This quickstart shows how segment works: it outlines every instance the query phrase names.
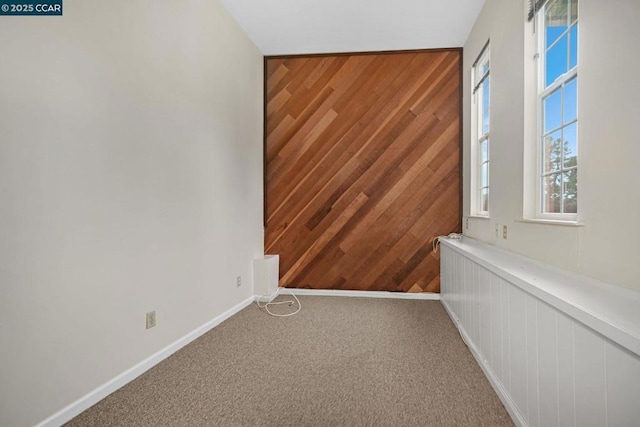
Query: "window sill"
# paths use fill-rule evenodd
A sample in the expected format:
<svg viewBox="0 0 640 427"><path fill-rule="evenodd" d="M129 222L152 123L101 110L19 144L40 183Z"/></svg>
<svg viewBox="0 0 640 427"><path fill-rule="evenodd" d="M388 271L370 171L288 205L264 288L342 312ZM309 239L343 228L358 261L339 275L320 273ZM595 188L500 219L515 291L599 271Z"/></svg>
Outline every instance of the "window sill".
<svg viewBox="0 0 640 427"><path fill-rule="evenodd" d="M516 219L515 222L525 223L540 224L571 227L582 227L585 225L583 222L564 220L537 219Z"/></svg>
<svg viewBox="0 0 640 427"><path fill-rule="evenodd" d="M472 215L468 215L467 218L482 219L490 219L490 216L488 215L470 214Z"/></svg>

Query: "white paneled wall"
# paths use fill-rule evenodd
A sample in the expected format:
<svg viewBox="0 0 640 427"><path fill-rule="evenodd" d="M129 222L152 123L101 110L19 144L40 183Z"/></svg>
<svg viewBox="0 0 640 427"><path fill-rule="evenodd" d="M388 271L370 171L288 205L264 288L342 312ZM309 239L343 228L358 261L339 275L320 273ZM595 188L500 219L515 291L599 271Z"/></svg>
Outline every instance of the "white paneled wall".
<svg viewBox="0 0 640 427"><path fill-rule="evenodd" d="M552 293L534 296L539 289L534 282L527 288L521 280L515 280L515 271L525 270L527 258L515 256L495 265L501 255L497 250L487 245L471 243L471 254L465 253L469 238L461 242L443 242L441 259L442 301L471 350L517 424L533 426L640 426L640 359L639 355L597 332L557 307L562 305ZM629 304L629 295L625 293L624 304ZM640 337L627 329L632 339ZM497 258L483 255L497 252ZM596 313L590 312L590 319L598 317ZM588 283L581 291L589 291ZM532 269L544 268L537 264ZM631 297L631 304L638 303Z"/></svg>

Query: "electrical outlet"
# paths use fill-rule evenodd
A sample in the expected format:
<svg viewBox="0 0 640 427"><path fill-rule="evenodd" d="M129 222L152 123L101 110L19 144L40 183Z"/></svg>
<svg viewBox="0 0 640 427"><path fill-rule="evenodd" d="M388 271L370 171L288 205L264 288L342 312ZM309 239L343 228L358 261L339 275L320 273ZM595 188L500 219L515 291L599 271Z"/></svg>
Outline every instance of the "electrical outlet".
<svg viewBox="0 0 640 427"><path fill-rule="evenodd" d="M146 314L146 329L148 329L152 328L156 326L156 314L155 309L154 311L148 312Z"/></svg>
<svg viewBox="0 0 640 427"><path fill-rule="evenodd" d="M503 239L507 240L507 225L504 225L503 228Z"/></svg>
<svg viewBox="0 0 640 427"><path fill-rule="evenodd" d="M468 229L469 227L469 218L467 217L465 221L465 229Z"/></svg>
<svg viewBox="0 0 640 427"><path fill-rule="evenodd" d="M236 287L240 287L242 284L242 280L241 276L237 276L236 279Z"/></svg>

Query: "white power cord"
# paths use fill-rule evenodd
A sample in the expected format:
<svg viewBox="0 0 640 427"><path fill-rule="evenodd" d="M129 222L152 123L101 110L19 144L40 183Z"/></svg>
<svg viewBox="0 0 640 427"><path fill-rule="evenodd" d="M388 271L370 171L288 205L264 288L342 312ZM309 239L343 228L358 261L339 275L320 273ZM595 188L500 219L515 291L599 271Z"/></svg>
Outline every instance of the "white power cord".
<svg viewBox="0 0 640 427"><path fill-rule="evenodd" d="M445 235L437 236L432 242L433 253L434 255L437 253L439 244L440 244L440 239L445 238L460 240L462 239L463 235L459 233L450 233L449 235Z"/></svg>
<svg viewBox="0 0 640 427"><path fill-rule="evenodd" d="M294 297L296 304L297 302L298 308L294 312L286 314L278 314L272 313L269 309L269 305L282 305L286 304L290 306L294 304L293 300L282 301L276 302L268 302L264 305L260 305L260 299L268 296L263 295L258 296L256 302L257 306L261 309L265 309L268 314L275 317L287 317L292 316L298 313L301 309L301 304L299 300L296 295L292 291L288 291L290 295ZM287 288L278 288L282 290Z"/></svg>

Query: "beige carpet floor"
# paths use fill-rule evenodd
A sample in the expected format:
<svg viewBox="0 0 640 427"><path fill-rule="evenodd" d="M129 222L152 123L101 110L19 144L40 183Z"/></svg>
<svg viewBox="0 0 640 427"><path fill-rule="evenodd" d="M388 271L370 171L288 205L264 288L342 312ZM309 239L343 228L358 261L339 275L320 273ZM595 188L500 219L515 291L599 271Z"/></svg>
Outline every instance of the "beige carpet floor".
<svg viewBox="0 0 640 427"><path fill-rule="evenodd" d="M269 316L253 304L72 420L70 426L512 426L512 421L439 302L433 301L326 297L301 297L302 311L293 317L279 318ZM287 306L279 306L273 312L288 310Z"/></svg>

